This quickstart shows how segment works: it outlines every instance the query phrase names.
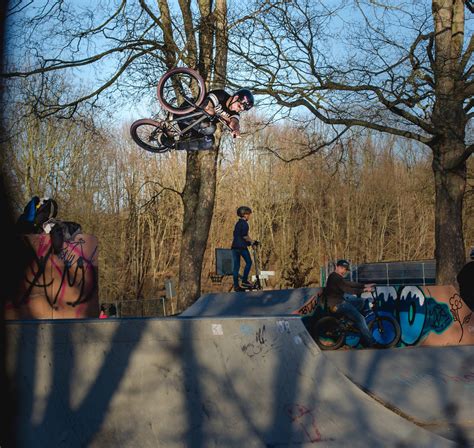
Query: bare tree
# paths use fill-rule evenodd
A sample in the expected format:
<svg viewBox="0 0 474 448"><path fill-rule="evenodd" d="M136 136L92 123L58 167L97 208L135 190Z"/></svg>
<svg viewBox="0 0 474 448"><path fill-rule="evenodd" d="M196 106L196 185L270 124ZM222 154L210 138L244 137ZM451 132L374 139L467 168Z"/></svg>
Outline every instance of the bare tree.
<svg viewBox="0 0 474 448"><path fill-rule="evenodd" d="M254 80L256 92L270 95L280 106L305 109L322 122L339 127L361 127L408 138L431 148L436 197L435 218L435 235L438 283L447 284L455 283L456 274L465 261L462 218L463 198L466 185L466 161L474 150L471 121L474 115L474 68L473 64L474 38L465 17L469 13L464 0L413 1L400 6L400 2L359 0L347 4L322 1L296 0L272 9L266 15L244 23L233 33L230 48L234 56L251 67L245 76ZM249 38L251 43L242 45Z"/></svg>
<svg viewBox="0 0 474 448"><path fill-rule="evenodd" d="M74 117L85 107L96 108L105 107L113 101L120 101L121 94L141 96L155 86L158 79L165 70L181 64L197 69L206 81L207 87L223 87L226 81L227 65L227 0L179 0L177 4L159 0L154 4L145 0L140 0L139 5L125 0L110 2L99 2L91 8L82 7L71 1L58 0L39 4L15 2L10 13L14 24L14 18L18 17L17 26L12 26L11 41L17 48L8 72L3 75L7 78L38 77L40 88L34 92L36 113L43 117L54 114L66 118ZM204 152L187 152L186 180L183 191L177 191L183 203L184 215L180 255L179 292L182 309L189 305L200 295L201 270L213 212L216 183L217 154L220 142L220 133L216 133L215 149ZM66 91L52 99L45 92L43 80L54 78L57 73L63 73L67 76L85 76L97 79L78 96ZM22 66L17 59L30 63L28 67Z"/></svg>

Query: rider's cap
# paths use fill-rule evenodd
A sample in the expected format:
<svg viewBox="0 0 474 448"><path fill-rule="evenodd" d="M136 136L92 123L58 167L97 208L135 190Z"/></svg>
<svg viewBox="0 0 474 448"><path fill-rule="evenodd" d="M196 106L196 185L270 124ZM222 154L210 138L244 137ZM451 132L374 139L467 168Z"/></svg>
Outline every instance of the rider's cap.
<svg viewBox="0 0 474 448"><path fill-rule="evenodd" d="M340 266L344 267L348 269L350 268L350 263L346 260L342 259L337 261L336 266Z"/></svg>

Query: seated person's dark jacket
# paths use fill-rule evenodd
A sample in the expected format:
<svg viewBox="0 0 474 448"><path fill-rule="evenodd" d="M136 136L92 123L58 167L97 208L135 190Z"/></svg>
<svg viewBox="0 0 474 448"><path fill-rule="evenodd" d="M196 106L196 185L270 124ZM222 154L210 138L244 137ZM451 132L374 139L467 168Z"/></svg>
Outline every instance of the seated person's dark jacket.
<svg viewBox="0 0 474 448"><path fill-rule="evenodd" d="M466 264L461 270L457 276L457 280L459 285L460 295L463 300L470 309L472 311L474 311L474 260Z"/></svg>
<svg viewBox="0 0 474 448"><path fill-rule="evenodd" d="M332 272L329 276L327 280L325 288L324 288L322 297L323 299L323 304L327 304L329 308L339 304L344 301L344 293L353 294L357 295L363 292L364 288L364 284L359 283L346 280L340 275L336 272Z"/></svg>

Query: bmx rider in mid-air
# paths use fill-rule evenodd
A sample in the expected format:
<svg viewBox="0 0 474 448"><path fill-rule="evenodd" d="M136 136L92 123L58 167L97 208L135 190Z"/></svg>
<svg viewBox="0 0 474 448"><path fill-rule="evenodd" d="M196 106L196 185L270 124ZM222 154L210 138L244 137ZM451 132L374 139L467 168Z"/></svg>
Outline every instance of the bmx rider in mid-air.
<svg viewBox="0 0 474 448"><path fill-rule="evenodd" d="M225 121L231 130L232 137L236 138L240 137L240 113L251 109L254 105L254 96L250 90L242 88L231 94L222 89L213 90L209 92L200 107L208 114L212 116L218 116ZM192 129L190 136L192 138L205 138L208 144L204 148L212 147L214 140L213 136L216 130L216 123L209 120L205 120L200 122L197 129ZM163 133L160 138L160 143L171 148L174 144L174 139ZM186 120L181 120L179 126L183 129L189 124Z"/></svg>

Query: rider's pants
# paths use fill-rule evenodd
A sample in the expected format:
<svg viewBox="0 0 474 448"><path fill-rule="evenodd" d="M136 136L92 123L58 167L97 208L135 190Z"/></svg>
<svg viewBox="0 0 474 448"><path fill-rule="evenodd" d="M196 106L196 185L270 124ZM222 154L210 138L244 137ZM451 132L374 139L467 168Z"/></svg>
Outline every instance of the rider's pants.
<svg viewBox="0 0 474 448"><path fill-rule="evenodd" d="M245 264L242 280L244 282L248 282L248 278L252 264L252 259L251 261L250 253L248 249L236 249L232 248L233 262L233 281L234 287L239 287L239 281L240 261L240 257L244 258Z"/></svg>
<svg viewBox="0 0 474 448"><path fill-rule="evenodd" d="M350 298L350 302L346 300L339 304L335 306L335 312L341 313L345 315L353 321L361 333L363 340L364 345L371 345L373 342L373 338L369 330L366 322L364 317L361 313L365 303L365 299L353 297L355 298Z"/></svg>

